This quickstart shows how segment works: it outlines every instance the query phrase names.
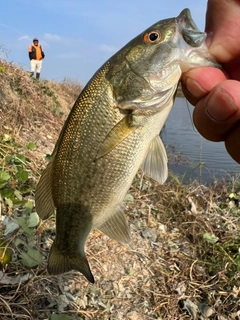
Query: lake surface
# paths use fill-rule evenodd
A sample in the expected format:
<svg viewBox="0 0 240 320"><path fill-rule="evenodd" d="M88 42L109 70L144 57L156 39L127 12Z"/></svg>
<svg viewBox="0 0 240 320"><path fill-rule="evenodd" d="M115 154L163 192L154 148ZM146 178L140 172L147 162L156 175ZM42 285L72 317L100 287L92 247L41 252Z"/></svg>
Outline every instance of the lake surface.
<svg viewBox="0 0 240 320"><path fill-rule="evenodd" d="M223 142L212 142L205 139L198 133L192 121L193 106L190 105L185 98L176 98L175 103L164 127L161 133L161 138L166 146L168 155L170 159L169 164L169 170L183 178L184 176L184 182L197 179L202 183L211 183L217 179L224 179L229 180L233 177L240 175L240 165L233 160L228 154L226 150Z"/></svg>

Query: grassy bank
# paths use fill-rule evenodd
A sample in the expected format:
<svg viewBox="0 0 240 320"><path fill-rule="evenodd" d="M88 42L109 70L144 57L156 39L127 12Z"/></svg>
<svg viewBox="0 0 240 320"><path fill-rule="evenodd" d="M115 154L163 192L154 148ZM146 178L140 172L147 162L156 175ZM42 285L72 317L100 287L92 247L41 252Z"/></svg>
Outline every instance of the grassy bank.
<svg viewBox="0 0 240 320"><path fill-rule="evenodd" d="M62 125L81 88L78 83L67 79L61 83L46 81L36 81L20 68L1 59L0 66L0 191L1 198L0 243L1 256L0 283L0 319L49 319L53 320L82 319L127 319L131 320L166 319L240 319L240 228L239 219L240 181L233 179L227 183L215 183L208 187L194 182L189 185L183 185L180 178L172 175L163 187L142 176L140 171L135 179L125 201L125 213L129 222L132 239L128 245L119 244L96 230L92 231L86 243L86 250L96 284L89 284L78 272L70 272L58 277L47 275L46 264L49 250L55 235L55 216L44 222L40 222L34 207L34 196L35 188L41 172L47 161L46 155L51 153Z"/></svg>

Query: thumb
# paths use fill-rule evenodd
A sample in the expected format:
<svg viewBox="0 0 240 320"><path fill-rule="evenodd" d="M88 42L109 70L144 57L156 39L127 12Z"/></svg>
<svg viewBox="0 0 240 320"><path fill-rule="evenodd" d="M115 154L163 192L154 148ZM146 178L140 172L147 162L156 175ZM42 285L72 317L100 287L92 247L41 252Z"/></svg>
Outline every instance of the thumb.
<svg viewBox="0 0 240 320"><path fill-rule="evenodd" d="M217 0L209 0L208 3L206 17L206 31L208 34L207 40L207 44L209 48L210 53L215 57L218 62L222 63L226 63L240 56L240 48L238 39L240 38L240 0L225 0L221 1Z"/></svg>

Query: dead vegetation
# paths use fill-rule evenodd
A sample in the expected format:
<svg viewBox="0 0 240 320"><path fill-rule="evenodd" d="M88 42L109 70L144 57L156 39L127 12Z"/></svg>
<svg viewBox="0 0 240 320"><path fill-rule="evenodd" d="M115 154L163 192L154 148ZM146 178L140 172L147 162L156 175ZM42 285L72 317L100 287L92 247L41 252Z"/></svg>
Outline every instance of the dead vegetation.
<svg viewBox="0 0 240 320"><path fill-rule="evenodd" d="M0 117L1 133L9 133L15 137L19 141L23 143L34 140L37 144L37 150L45 154L51 152L61 128L74 102L81 91L81 87L79 83L73 80L65 78L63 82L59 83L50 81L38 81L28 75L30 74L19 67L2 59L0 61Z"/></svg>
<svg viewBox="0 0 240 320"><path fill-rule="evenodd" d="M78 272L70 272L57 277L48 275L45 268L49 249L54 238L54 217L34 227L29 231L23 223L16 231L3 236L6 227L5 218L19 219L24 216L28 223L34 209L26 211L26 204L10 203L2 193L0 231L5 242L0 248L3 267L0 273L0 318L4 320L13 319L49 319L54 320L87 319L115 319L134 320L167 319L178 320L191 319L198 320L213 319L217 320L240 319L240 217L239 209L240 187L238 179L223 183L215 183L209 187L197 184L183 185L173 176L166 184L161 186L143 177L139 173L127 195L125 213L128 218L131 231L132 239L129 245L119 244L96 230L90 233L86 246L86 250L96 284L89 284ZM15 168L21 166L14 162L20 152L28 158L24 167L30 177L24 182L12 180L10 187L22 193L23 198L33 203L35 186L46 155L51 152L59 132L68 112L80 90L78 83L67 80L61 84L31 79L28 74L21 69L3 60L0 63L0 138L0 171L6 170L6 164L10 156L14 159L11 169L7 168L12 175L16 175ZM23 254L29 252L26 245L41 253L42 260L37 266L29 267L23 264ZM7 248L11 250L11 261L4 263ZM37 144L34 149L24 147L31 141Z"/></svg>

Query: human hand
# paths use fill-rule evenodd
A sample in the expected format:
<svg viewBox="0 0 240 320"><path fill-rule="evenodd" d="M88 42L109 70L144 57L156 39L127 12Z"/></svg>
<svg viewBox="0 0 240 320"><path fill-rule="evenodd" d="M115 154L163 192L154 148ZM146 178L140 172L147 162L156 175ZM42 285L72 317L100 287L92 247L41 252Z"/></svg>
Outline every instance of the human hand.
<svg viewBox="0 0 240 320"><path fill-rule="evenodd" d="M209 0L208 5L206 19L207 44L210 52L216 60L222 64L223 70L207 67L193 69L182 75L182 83L183 91L188 100L195 106L193 118L196 127L201 134L207 139L213 141L225 141L226 148L228 152L234 160L240 163L240 48L238 39L240 38L240 0L218 1L220 0Z"/></svg>

